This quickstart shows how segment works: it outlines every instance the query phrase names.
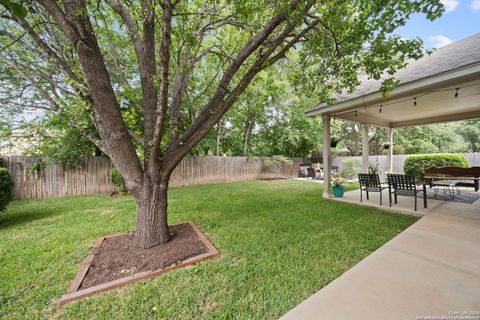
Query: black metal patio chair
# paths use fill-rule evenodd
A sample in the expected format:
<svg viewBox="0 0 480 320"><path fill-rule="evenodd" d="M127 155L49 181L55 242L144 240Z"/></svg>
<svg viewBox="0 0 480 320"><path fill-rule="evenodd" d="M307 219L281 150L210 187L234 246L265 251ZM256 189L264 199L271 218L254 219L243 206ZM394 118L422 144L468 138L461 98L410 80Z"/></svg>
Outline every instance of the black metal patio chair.
<svg viewBox="0 0 480 320"><path fill-rule="evenodd" d="M363 199L362 194L364 190L366 193L367 200L369 200L369 193L372 192L379 192L380 194L380 205L382 205L382 191L388 187L382 187L381 184L380 179L378 174L370 174L358 173L358 175L360 186L360 201L363 202Z"/></svg>
<svg viewBox="0 0 480 320"><path fill-rule="evenodd" d="M392 207L392 192L394 196L394 203L397 204L398 203L397 198L398 195L405 196L413 196L415 202L414 206L414 210L417 211L417 199L419 193L423 193L424 208L427 208L427 202L426 187L424 183L422 190L417 189L417 185L414 176L402 174L387 174L388 187L389 191L389 202Z"/></svg>
<svg viewBox="0 0 480 320"><path fill-rule="evenodd" d="M311 168L307 168L307 177L310 178L314 179L316 178L316 174L315 169Z"/></svg>

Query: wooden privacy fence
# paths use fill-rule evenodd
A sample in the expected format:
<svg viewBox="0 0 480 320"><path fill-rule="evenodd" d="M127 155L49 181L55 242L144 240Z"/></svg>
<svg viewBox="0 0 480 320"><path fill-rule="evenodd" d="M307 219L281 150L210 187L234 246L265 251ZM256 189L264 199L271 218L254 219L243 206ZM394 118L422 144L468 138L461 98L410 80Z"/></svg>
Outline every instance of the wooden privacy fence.
<svg viewBox="0 0 480 320"><path fill-rule="evenodd" d="M11 173L15 183L13 194L14 199L50 198L71 195L82 195L104 193L110 193L115 190L108 178L108 173L112 166L110 160L102 157L87 157L82 160L79 167L68 167L58 163L54 163L38 157L20 156L2 157L3 164ZM192 156L182 160L172 174L170 182L171 187L200 184L217 183L273 178L275 174L274 170L266 167L263 158L253 157L238 157ZM297 177L300 164L306 160L302 158L291 158L292 165L281 165L276 175L284 178Z"/></svg>
<svg viewBox="0 0 480 320"><path fill-rule="evenodd" d="M370 165L376 166L378 163L378 167L380 170L380 174L383 178L385 175L385 168L387 168L387 160L386 155L380 155L378 156L369 156L369 161ZM343 161L348 159L352 159L358 162L361 168L362 156L343 156L341 157L332 157L332 165L339 166L339 172L343 172L342 171L344 167ZM398 173L403 173L403 166L406 158L411 155L394 155L392 159L393 165L393 172ZM480 153L460 153L465 156L471 166L480 166Z"/></svg>
<svg viewBox="0 0 480 320"><path fill-rule="evenodd" d="M112 166L109 159L101 157L88 157L82 160L79 167L67 167L60 163L54 163L38 157L20 156L12 156L8 157L2 157L3 166L7 168L11 174L14 180L13 199L22 199L49 198L71 195L80 195L104 193L109 193L115 190L108 178L108 172Z"/></svg>
<svg viewBox="0 0 480 320"><path fill-rule="evenodd" d="M170 187L183 186L199 184L218 183L274 178L275 174L274 170L266 167L264 162L265 158L253 157L231 157L209 156L195 156L184 158L179 164L172 174L170 182ZM289 178L298 176L299 166L306 160L302 158L290 158L292 165L281 165L277 173L278 177Z"/></svg>

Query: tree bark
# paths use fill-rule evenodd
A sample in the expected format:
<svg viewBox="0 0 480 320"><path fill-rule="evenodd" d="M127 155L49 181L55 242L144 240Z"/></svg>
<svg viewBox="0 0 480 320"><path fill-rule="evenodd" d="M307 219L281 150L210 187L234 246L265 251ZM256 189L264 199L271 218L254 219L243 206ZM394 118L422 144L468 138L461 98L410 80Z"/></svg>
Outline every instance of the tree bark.
<svg viewBox="0 0 480 320"><path fill-rule="evenodd" d="M246 119L245 122L243 137L243 148L242 155L245 156L247 155L248 148L249 138L251 134L253 122L251 118L252 118L252 115L249 111Z"/></svg>
<svg viewBox="0 0 480 320"><path fill-rule="evenodd" d="M217 122L216 135L216 156L220 156L221 143L222 131L222 124L220 121L218 124Z"/></svg>
<svg viewBox="0 0 480 320"><path fill-rule="evenodd" d="M168 241L170 237L167 219L167 196L169 177L167 178L155 179L153 180L146 178L144 182L142 194L136 198L137 209L136 238L136 242L138 246L144 249L150 248Z"/></svg>

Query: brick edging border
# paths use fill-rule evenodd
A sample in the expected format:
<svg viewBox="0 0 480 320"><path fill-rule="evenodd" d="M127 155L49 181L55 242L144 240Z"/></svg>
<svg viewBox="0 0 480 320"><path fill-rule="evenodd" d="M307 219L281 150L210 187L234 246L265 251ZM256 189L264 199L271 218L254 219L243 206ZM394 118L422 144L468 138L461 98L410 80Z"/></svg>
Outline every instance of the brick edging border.
<svg viewBox="0 0 480 320"><path fill-rule="evenodd" d="M207 252L200 255L189 258L179 264L175 264L162 269L142 272L118 279L84 289L78 290L84 278L88 271L95 256L93 253L88 256L83 262L78 273L72 282L66 294L61 297L58 301L60 305L64 305L70 302L118 288L141 280L148 279L164 274L173 270L195 264L219 256L219 252L210 241L196 225L191 220L171 225L172 226L184 224L189 224L194 231L207 248ZM127 234L129 233L122 233L98 238L92 250L92 252L101 245L105 239L111 238Z"/></svg>

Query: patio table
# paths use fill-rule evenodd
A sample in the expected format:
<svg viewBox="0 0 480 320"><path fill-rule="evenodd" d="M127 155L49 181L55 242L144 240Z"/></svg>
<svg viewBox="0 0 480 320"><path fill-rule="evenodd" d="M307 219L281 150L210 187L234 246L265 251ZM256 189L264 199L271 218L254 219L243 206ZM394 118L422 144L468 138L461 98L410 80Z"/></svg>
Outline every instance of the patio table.
<svg viewBox="0 0 480 320"><path fill-rule="evenodd" d="M471 176L460 176L438 175L427 175L425 176L424 177L424 183L430 185L430 188L433 187L434 182L439 180L446 181L455 181L455 186L457 187L463 184L462 180L463 181L468 180L473 180L476 186L478 185L478 181L480 181L480 178ZM460 193L460 189L457 189L457 192ZM478 191L477 187L475 187L475 191Z"/></svg>
<svg viewBox="0 0 480 320"><path fill-rule="evenodd" d="M424 177L426 183L430 185L430 187L436 187L434 193L434 197L436 197L438 193L440 187L444 187L449 191L451 198L455 198L455 191L460 195L460 190L458 186L460 180L474 180L478 178L472 177L451 176L445 175L429 175Z"/></svg>
<svg viewBox="0 0 480 320"><path fill-rule="evenodd" d="M460 191L457 186L457 180L435 180L431 182L433 183L432 184L435 188L434 193L434 197L436 198L441 187L445 188L444 189L444 194L448 189L449 194L452 199L455 198L455 191L457 191L460 195ZM457 190L454 189L457 187Z"/></svg>

